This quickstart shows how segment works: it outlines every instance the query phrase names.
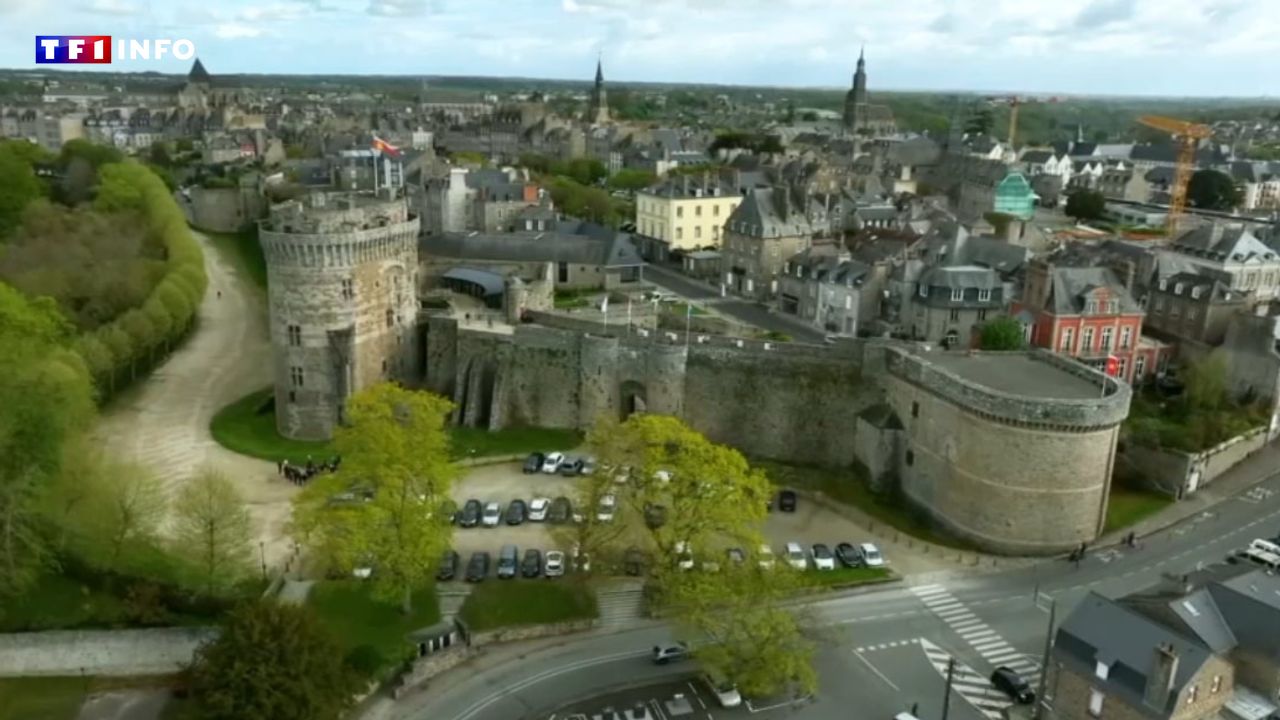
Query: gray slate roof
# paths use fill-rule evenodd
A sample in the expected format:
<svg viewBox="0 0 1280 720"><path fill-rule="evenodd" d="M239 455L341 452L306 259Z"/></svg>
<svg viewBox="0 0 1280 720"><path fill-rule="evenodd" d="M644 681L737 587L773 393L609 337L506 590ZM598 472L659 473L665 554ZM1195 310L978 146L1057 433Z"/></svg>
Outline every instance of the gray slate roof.
<svg viewBox="0 0 1280 720"><path fill-rule="evenodd" d="M751 237L764 238L815 234L815 229L803 209L807 198L793 197L793 193L782 187L756 187L746 193L742 202L729 217L725 225L728 230Z"/></svg>
<svg viewBox="0 0 1280 720"><path fill-rule="evenodd" d="M555 231L542 232L488 233L447 233L443 235L424 237L420 242L421 251L427 255L454 259L520 262L562 262L611 268L644 265L643 261L631 241L630 235L594 224L570 220L561 220Z"/></svg>
<svg viewBox="0 0 1280 720"><path fill-rule="evenodd" d="M1183 234L1174 242L1173 247L1180 252L1221 261L1241 262L1257 258L1269 261L1277 260L1276 252L1263 243L1249 231L1240 226L1231 227L1215 223L1200 226Z"/></svg>
<svg viewBox="0 0 1280 720"><path fill-rule="evenodd" d="M1099 288L1107 288L1113 299L1119 300L1119 313L1124 314L1143 314L1142 309L1110 269L1095 267L1082 268L1068 267L1053 267L1051 275L1051 287L1047 306L1056 316L1082 314L1086 307L1088 295Z"/></svg>

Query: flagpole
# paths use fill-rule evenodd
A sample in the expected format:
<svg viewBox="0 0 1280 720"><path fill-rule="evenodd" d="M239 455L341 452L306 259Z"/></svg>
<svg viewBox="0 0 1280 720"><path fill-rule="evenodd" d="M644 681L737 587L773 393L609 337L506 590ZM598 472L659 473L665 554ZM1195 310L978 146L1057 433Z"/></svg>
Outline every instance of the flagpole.
<svg viewBox="0 0 1280 720"><path fill-rule="evenodd" d="M692 306L691 302L686 302L686 332L685 345L687 350L689 345L691 330L691 324Z"/></svg>
<svg viewBox="0 0 1280 720"><path fill-rule="evenodd" d="M627 331L628 337L631 333L632 319L632 300L630 296L628 296L627 303Z"/></svg>

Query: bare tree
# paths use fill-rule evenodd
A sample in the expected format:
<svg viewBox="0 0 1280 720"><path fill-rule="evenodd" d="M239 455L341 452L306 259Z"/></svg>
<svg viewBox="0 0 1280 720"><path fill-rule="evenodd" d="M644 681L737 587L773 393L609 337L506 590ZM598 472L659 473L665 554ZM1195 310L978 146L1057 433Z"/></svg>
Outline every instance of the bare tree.
<svg viewBox="0 0 1280 720"><path fill-rule="evenodd" d="M230 480L215 468L207 467L202 469L181 488L176 497L174 508L176 553L189 559L199 576L201 585L207 594L213 595L232 585L243 576L251 561L251 521L243 499Z"/></svg>

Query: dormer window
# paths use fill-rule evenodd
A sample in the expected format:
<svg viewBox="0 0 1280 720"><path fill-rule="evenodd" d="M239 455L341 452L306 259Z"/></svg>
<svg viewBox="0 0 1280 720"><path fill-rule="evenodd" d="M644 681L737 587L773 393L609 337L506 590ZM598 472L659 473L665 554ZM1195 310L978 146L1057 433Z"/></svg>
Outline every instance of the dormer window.
<svg viewBox="0 0 1280 720"><path fill-rule="evenodd" d="M954 302L959 302L963 301L964 297L964 292L963 288L953 288L951 291L951 300Z"/></svg>
<svg viewBox="0 0 1280 720"><path fill-rule="evenodd" d="M1184 286L1183 283L1177 283L1175 286L1174 293L1178 295L1182 294Z"/></svg>
<svg viewBox="0 0 1280 720"><path fill-rule="evenodd" d="M986 288L978 290L978 302L989 302L991 298L991 290Z"/></svg>
<svg viewBox="0 0 1280 720"><path fill-rule="evenodd" d="M1096 314L1098 309L1097 302L1094 300L1089 300L1086 304L1086 314Z"/></svg>
<svg viewBox="0 0 1280 720"><path fill-rule="evenodd" d="M1191 288L1191 297L1194 299L1199 299L1201 296L1202 288L1198 286Z"/></svg>

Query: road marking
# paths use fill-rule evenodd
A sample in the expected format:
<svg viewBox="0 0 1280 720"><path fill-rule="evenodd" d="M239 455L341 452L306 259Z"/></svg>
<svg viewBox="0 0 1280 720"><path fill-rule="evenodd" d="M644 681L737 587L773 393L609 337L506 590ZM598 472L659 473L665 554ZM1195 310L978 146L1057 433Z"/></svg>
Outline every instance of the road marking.
<svg viewBox="0 0 1280 720"><path fill-rule="evenodd" d="M587 660L578 661L561 667L547 670L537 674L489 695L470 706L457 720L468 720L489 705L498 700L543 681L554 676L571 672L596 665L601 665L625 659L637 658L649 655L651 651L633 651L622 653L617 653Z"/></svg>
<svg viewBox="0 0 1280 720"><path fill-rule="evenodd" d="M995 666L1021 657L1021 653L1014 648L995 630L979 619L949 592L944 590L940 592L931 589L929 599L924 601L945 624L962 638L983 660ZM1028 682L1034 684L1039 680L1038 667L1035 672L1026 672ZM977 686L989 688L989 684L985 678L975 673ZM977 688L969 688L969 699L981 696ZM939 608L950 608L940 612Z"/></svg>
<svg viewBox="0 0 1280 720"><path fill-rule="evenodd" d="M985 626L964 632L958 632L964 639L970 642L975 642L990 637L998 636L998 633Z"/></svg>
<svg viewBox="0 0 1280 720"><path fill-rule="evenodd" d="M952 690L972 706L982 715L990 720L999 720L1003 709L1013 705L1010 700L995 692L987 680L959 660L956 659L952 674ZM947 675L947 668L951 655L938 646L922 638L920 644L930 664L941 677L945 679Z"/></svg>
<svg viewBox="0 0 1280 720"><path fill-rule="evenodd" d="M891 687L897 692L901 692L901 689L879 670L861 653L855 650L854 654L878 677Z"/></svg>

